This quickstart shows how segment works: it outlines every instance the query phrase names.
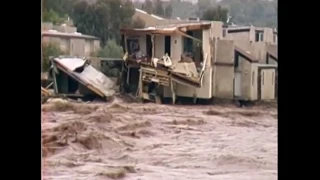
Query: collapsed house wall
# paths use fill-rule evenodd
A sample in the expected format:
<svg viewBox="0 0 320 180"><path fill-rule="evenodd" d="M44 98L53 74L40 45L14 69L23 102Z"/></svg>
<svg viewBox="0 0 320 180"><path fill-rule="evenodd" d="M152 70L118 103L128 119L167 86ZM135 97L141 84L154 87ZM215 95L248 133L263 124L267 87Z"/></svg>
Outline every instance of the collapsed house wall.
<svg viewBox="0 0 320 180"><path fill-rule="evenodd" d="M202 30L202 36L202 38L197 37L202 40L203 61L206 61L205 68L203 76L202 85L200 88L196 88L188 87L182 84L176 84L175 87L176 94L177 96L188 97L195 97L199 98L208 99L212 98L213 94L213 81L214 77L213 73L212 62L213 57L212 57L214 54L210 45L210 40L212 37L215 38L222 38L222 33L223 29L222 27L223 23L221 22L215 22L215 21L211 23L211 28ZM172 48L171 53L176 51L173 56L171 55L171 56L174 61L174 57L179 56L183 53L183 46L181 45L177 45L174 47L178 47L178 51L177 49L173 49L173 45ZM165 88L164 91L164 96L167 97L171 97L171 93L170 88ZM170 40L174 41L178 39L178 43L181 39L183 42L183 37L174 36L176 37ZM195 32L194 37L201 34L201 33Z"/></svg>
<svg viewBox="0 0 320 180"><path fill-rule="evenodd" d="M80 94L85 96L86 95L95 95L95 93L82 84L71 78L65 73L63 71L59 71L59 74L56 74L57 81L58 93L63 94Z"/></svg>
<svg viewBox="0 0 320 180"><path fill-rule="evenodd" d="M203 79L203 83L201 88L195 88L187 86L182 84L174 83L174 89L176 93L177 96L184 97L193 97L205 99L209 99L212 98L212 72L213 72L211 67L209 67L205 69ZM163 92L163 96L166 98L171 98L172 96L171 89L167 87L164 87Z"/></svg>
<svg viewBox="0 0 320 180"><path fill-rule="evenodd" d="M52 62L53 68L51 72L53 76L55 87L55 93L72 94L77 94L88 95L95 94L99 96L104 98L112 96L115 93L114 88L115 83L109 78L89 64L88 60L77 58L54 58Z"/></svg>
<svg viewBox="0 0 320 180"><path fill-rule="evenodd" d="M181 84L175 83L174 88L177 96L186 97L195 97L199 98L208 99L212 98L212 72L211 57L212 59L210 44L210 36L211 30L209 29L205 29L207 30L202 30L202 33L201 32L197 32L195 31L194 37L200 36L202 34L201 41L202 39L203 61L207 60L206 61L205 68L204 72L203 77L202 87L199 88L189 87L185 85ZM183 54L183 44L184 39L182 36L178 35L172 35L171 38L171 58L173 62L174 63L175 63L181 59L181 54ZM169 87L164 87L164 97L171 97L171 91Z"/></svg>
<svg viewBox="0 0 320 180"><path fill-rule="evenodd" d="M188 87L184 85L180 84L176 84L176 95L184 97L195 97L199 98L208 99L212 98L213 94L213 83L212 83L214 75L213 74L212 62L213 54L212 49L210 45L210 40L212 37L215 38L222 38L222 33L223 29L222 27L223 23L215 21L211 23L211 28L202 30L202 34L202 37L200 38L202 41L203 61L206 61L205 68L203 76L202 86L200 88L196 88ZM167 97L170 93L169 88L165 88L165 96ZM181 47L181 51L175 56L180 56L183 52L183 47L179 45L179 49ZM201 33L197 33L193 35L196 36L200 34L201 34Z"/></svg>

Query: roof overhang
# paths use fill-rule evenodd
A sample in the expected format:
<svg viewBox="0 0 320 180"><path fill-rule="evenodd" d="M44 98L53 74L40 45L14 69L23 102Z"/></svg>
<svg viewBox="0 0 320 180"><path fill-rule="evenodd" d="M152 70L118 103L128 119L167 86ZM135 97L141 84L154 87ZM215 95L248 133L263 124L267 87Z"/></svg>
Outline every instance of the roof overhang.
<svg viewBox="0 0 320 180"><path fill-rule="evenodd" d="M211 23L207 23L200 23L180 24L175 24L163 25L159 26L151 27L140 29L134 29L124 28L120 29L120 31L122 34L129 35L136 35L151 34L155 35L158 34L169 35L181 32L184 32L198 30L208 29L211 27Z"/></svg>
<svg viewBox="0 0 320 180"><path fill-rule="evenodd" d="M42 37L52 37L73 38L86 39L97 40L101 40L97 37L86 35L81 35L69 33L60 33L62 32L57 33L43 32L41 33Z"/></svg>

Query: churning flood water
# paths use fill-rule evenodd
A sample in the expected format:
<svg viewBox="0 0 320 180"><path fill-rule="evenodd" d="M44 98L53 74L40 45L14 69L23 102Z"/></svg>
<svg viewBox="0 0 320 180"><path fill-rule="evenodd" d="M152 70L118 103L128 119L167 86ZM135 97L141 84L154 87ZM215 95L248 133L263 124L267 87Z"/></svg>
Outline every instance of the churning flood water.
<svg viewBox="0 0 320 180"><path fill-rule="evenodd" d="M57 103L48 103L42 106L43 170L43 179L48 180L89 180L121 179L134 180L250 180L277 180L277 109L260 107L246 108L239 108L232 106L183 106L159 105L150 103L144 104L117 102L111 104Z"/></svg>

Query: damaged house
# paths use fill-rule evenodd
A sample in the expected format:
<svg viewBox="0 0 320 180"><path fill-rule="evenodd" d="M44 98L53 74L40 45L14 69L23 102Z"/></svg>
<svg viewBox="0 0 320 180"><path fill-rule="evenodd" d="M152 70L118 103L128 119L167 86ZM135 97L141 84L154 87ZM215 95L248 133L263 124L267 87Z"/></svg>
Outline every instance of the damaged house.
<svg viewBox="0 0 320 180"><path fill-rule="evenodd" d="M114 90L115 82L96 69L91 65L89 60L85 59L71 57L58 57L51 60L52 67L50 70L50 74L53 81L53 86L55 94L70 97L87 97L92 98L97 96L101 98L106 99L114 94L115 92Z"/></svg>
<svg viewBox="0 0 320 180"><path fill-rule="evenodd" d="M125 62L125 66L123 74L123 81L124 87L135 85L137 87L126 91L136 91L137 95L145 99L151 99L160 102L160 98L171 98L174 104L177 97L190 97L195 99L209 99L213 98L230 99L239 99L251 101L274 98L274 91L266 91L269 89L274 89L274 83L273 66L259 63L258 59L251 55L252 53L242 48L237 46L234 40L230 40L223 37L223 22L194 21L187 23L178 23L165 25L161 25L140 29L121 29L124 49L126 53L124 58ZM262 76L266 77L261 81Z"/></svg>

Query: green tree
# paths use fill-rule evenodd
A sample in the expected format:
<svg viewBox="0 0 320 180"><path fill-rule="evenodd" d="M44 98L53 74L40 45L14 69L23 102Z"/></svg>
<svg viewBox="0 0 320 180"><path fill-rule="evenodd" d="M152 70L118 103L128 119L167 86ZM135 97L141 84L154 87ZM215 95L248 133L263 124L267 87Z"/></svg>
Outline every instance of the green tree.
<svg viewBox="0 0 320 180"><path fill-rule="evenodd" d="M53 10L51 9L49 10L47 12L47 10L43 12L43 21L46 22L52 22L54 24L59 24L63 23L64 19L59 16L60 15Z"/></svg>
<svg viewBox="0 0 320 180"><path fill-rule="evenodd" d="M228 17L228 9L226 8L224 8L219 5L220 6L213 7L205 11L202 17L203 20L218 21L226 22L226 21Z"/></svg>
<svg viewBox="0 0 320 180"><path fill-rule="evenodd" d="M130 27L133 14L135 13L134 7L132 2L128 0L124 1L116 0L97 0L97 2L93 4L89 4L83 1L76 3L73 10L72 17L75 25L80 33L87 34L96 36L101 39L101 44L104 46L109 39L114 39L118 44L120 41L120 33L119 29L123 27Z"/></svg>
<svg viewBox="0 0 320 180"><path fill-rule="evenodd" d="M80 0L42 0L43 2L43 11L49 11L51 9L57 13L60 17L62 17L66 14L70 14L72 12L73 6L75 3L79 1Z"/></svg>
<svg viewBox="0 0 320 180"><path fill-rule="evenodd" d="M130 24L132 20L132 16L133 16L135 12L135 8L133 3L131 2L133 1L128 0L124 2L122 7L121 9L122 13L120 14L122 19L121 22L122 20L121 25L121 27L125 27L129 25Z"/></svg>
<svg viewBox="0 0 320 180"><path fill-rule="evenodd" d="M213 4L211 0L198 0L197 5L197 13L199 17L202 16L203 16L204 12L205 12L209 9L212 8L212 4Z"/></svg>
<svg viewBox="0 0 320 180"><path fill-rule="evenodd" d="M99 50L96 54L96 56L100 57L111 58L122 58L123 56L123 50L121 46L117 45L118 44L114 41L116 40L109 40L105 46Z"/></svg>
<svg viewBox="0 0 320 180"><path fill-rule="evenodd" d="M164 16L165 14L163 7L163 2L160 0L155 0L154 2L154 6L153 13L159 16Z"/></svg>
<svg viewBox="0 0 320 180"><path fill-rule="evenodd" d="M276 27L277 25L277 0L270 1L256 0L224 0L219 3L220 4L225 7L228 7L230 14L232 17L232 21L237 24L244 25L250 25L266 27Z"/></svg>
<svg viewBox="0 0 320 180"><path fill-rule="evenodd" d="M144 20L143 20L139 17L138 17L132 21L132 28L145 28L146 24Z"/></svg>
<svg viewBox="0 0 320 180"><path fill-rule="evenodd" d="M50 67L49 65L50 59L48 59L52 56L54 57L66 54L60 49L60 48L58 44L54 43L50 42L52 43L43 43L42 46L42 67L43 72L47 72L48 71Z"/></svg>
<svg viewBox="0 0 320 180"><path fill-rule="evenodd" d="M191 17L197 17L197 6L193 4L191 3L193 2L187 1L175 0L171 0L172 7L173 11L172 13L172 17L180 17L181 19L185 19Z"/></svg>
<svg viewBox="0 0 320 180"><path fill-rule="evenodd" d="M136 0L133 0L134 7L140 9L142 9L142 7L144 3Z"/></svg>
<svg viewBox="0 0 320 180"><path fill-rule="evenodd" d="M153 4L151 0L145 0L145 1L142 5L142 10L146 11L147 13L152 14L153 10Z"/></svg>
<svg viewBox="0 0 320 180"><path fill-rule="evenodd" d="M165 8L165 17L167 18L171 18L173 10L172 8L172 4L170 2Z"/></svg>

